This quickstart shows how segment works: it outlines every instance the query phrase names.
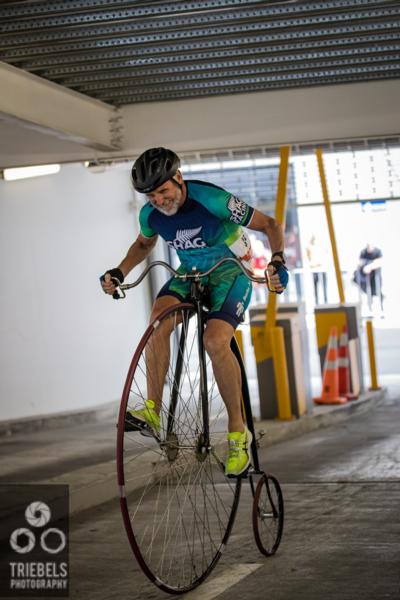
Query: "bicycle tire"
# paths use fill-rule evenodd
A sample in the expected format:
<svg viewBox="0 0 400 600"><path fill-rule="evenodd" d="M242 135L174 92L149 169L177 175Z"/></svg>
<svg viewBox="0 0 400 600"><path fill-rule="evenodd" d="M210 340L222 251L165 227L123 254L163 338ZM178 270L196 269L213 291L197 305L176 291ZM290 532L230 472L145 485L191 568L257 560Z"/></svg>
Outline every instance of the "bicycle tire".
<svg viewBox="0 0 400 600"><path fill-rule="evenodd" d="M263 473L259 480L254 494L252 515L253 519L253 530L256 543L261 553L266 556L270 556L274 555L278 548L282 538L284 519L284 507L282 490L278 481L273 475Z"/></svg>
<svg viewBox="0 0 400 600"><path fill-rule="evenodd" d="M220 558L231 532L240 497L241 479L226 479L223 471L226 448L226 410L212 374L211 363L207 357L210 450L205 452L201 445L202 416L197 400L199 393L199 364L197 341L197 319L194 305L181 303L166 310L147 328L132 359L122 395L118 422L117 445L117 466L121 508L124 524L131 547L140 566L147 577L163 591L174 594L185 593L197 586L210 574ZM157 347L157 333L164 327L170 327L172 322L178 324L173 329L181 332L178 344L174 332L169 336L170 358L165 385L162 390L161 427L158 438L145 430L146 438L139 432L124 432L126 410L146 399L146 391L141 391L147 380L147 366ZM177 356L183 356L184 362L179 384L176 383ZM176 408L169 410L170 398L178 387L178 399ZM183 349L180 345L184 339L186 343Z"/></svg>

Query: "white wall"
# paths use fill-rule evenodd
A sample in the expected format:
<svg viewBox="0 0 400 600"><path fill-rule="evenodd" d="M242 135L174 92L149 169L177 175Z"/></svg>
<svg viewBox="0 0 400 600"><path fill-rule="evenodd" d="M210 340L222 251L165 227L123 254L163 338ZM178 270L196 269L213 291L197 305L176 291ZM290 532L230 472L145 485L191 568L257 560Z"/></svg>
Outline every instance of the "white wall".
<svg viewBox="0 0 400 600"><path fill-rule="evenodd" d="M0 420L89 408L119 398L130 358L147 319L147 287L144 283L124 301L114 301L100 290L98 276L118 263L137 234L137 217L134 207L127 166L119 166L99 174L90 173L81 165L63 166L60 174L12 182L0 181L0 220L1 284L0 289L1 339ZM139 266L133 274L141 272Z"/></svg>

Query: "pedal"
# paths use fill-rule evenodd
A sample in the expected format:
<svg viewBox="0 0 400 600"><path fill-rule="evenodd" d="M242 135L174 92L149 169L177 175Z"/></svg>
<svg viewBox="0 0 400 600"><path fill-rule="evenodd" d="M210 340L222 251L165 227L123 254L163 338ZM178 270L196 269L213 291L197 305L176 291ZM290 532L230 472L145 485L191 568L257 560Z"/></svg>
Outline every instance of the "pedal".
<svg viewBox="0 0 400 600"><path fill-rule="evenodd" d="M142 436L151 438L155 439L159 442L159 438L152 428L145 422L133 416L128 412L125 417L124 430L126 432L130 432L135 431L139 432Z"/></svg>
<svg viewBox="0 0 400 600"><path fill-rule="evenodd" d="M124 431L128 432L131 431L137 431L142 432L142 430L144 430L147 425L145 422L133 416L128 412L127 412L125 416L124 427Z"/></svg>

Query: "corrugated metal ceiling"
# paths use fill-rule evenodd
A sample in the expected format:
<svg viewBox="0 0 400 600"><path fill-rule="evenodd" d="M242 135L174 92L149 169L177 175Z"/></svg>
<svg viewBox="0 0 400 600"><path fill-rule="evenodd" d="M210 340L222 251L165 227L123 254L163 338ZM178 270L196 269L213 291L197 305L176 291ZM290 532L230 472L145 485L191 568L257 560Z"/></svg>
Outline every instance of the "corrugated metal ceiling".
<svg viewBox="0 0 400 600"><path fill-rule="evenodd" d="M139 0L32 1L17 0L0 3L0 60L87 95L118 106L131 103L167 100L350 82L400 78L400 3L388 0L328 0L324 2L272 2L244 0L161 1L143 2Z"/></svg>

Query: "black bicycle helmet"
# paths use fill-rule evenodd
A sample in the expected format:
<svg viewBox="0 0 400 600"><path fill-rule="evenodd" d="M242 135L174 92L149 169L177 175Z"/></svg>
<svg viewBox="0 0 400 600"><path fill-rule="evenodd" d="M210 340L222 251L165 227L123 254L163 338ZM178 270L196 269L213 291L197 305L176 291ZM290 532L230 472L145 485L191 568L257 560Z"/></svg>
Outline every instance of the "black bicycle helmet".
<svg viewBox="0 0 400 600"><path fill-rule="evenodd" d="M172 151L162 147L157 148L152 148L147 150L138 157L132 168L132 179L134 187L138 192L146 194L152 191L173 177L180 166L180 158Z"/></svg>

